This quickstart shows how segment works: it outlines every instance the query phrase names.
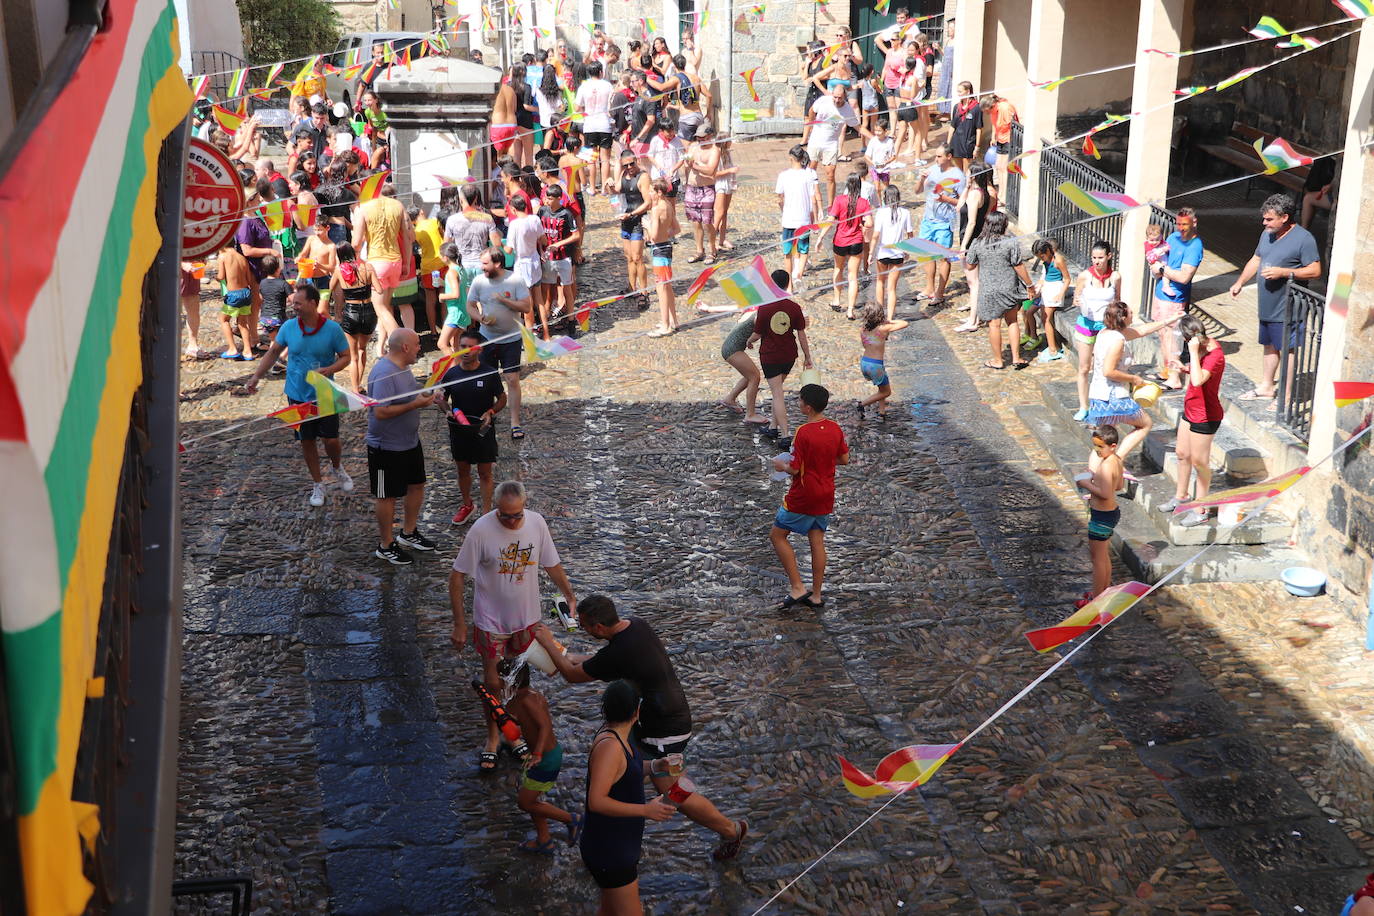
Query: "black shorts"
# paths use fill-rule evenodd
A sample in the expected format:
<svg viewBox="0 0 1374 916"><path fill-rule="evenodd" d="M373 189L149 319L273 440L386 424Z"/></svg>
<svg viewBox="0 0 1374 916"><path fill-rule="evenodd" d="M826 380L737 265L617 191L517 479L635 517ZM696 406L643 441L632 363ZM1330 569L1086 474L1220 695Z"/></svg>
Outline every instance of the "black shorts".
<svg viewBox="0 0 1374 916"><path fill-rule="evenodd" d="M305 421L295 428L295 438L300 441L312 441L318 438L339 439L339 414L333 414ZM288 404L293 404L305 403L288 397Z"/></svg>
<svg viewBox="0 0 1374 916"><path fill-rule="evenodd" d="M1199 422L1187 421L1190 429L1194 434L1203 435L1215 435L1219 429L1221 421L1217 421Z"/></svg>
<svg viewBox="0 0 1374 916"><path fill-rule="evenodd" d="M481 350L483 363L490 368L495 368L505 372L516 372L520 369L523 352L523 340L512 340L498 343L484 343Z"/></svg>
<svg viewBox="0 0 1374 916"><path fill-rule="evenodd" d="M1010 150L1010 142L997 143L993 143L992 146L993 150L998 154L1009 154Z"/></svg>
<svg viewBox="0 0 1374 916"><path fill-rule="evenodd" d="M418 444L413 448L402 451L380 449L368 446L368 466L370 490L374 498L387 499L404 497L411 484L424 484L426 477L422 444Z"/></svg>
<svg viewBox="0 0 1374 916"><path fill-rule="evenodd" d="M346 334L358 336L370 335L375 331L377 324L377 315L375 309L370 302L359 305L346 302L343 311L340 322L340 327Z"/></svg>
<svg viewBox="0 0 1374 916"><path fill-rule="evenodd" d="M604 889L613 889L626 886L637 880L637 864L618 867L598 867L587 863L584 856L584 864L598 886Z"/></svg>
<svg viewBox="0 0 1374 916"><path fill-rule="evenodd" d="M879 258L878 263L889 267L899 265L905 262L905 257L900 257L898 258Z"/></svg>
<svg viewBox="0 0 1374 916"><path fill-rule="evenodd" d="M846 257L860 255L865 245L861 242L850 245L833 245L834 255Z"/></svg>
<svg viewBox="0 0 1374 916"><path fill-rule="evenodd" d="M612 136L610 133L596 132L588 132L583 135L584 140L589 147L597 149L611 149L612 145Z"/></svg>
<svg viewBox="0 0 1374 916"><path fill-rule="evenodd" d="M781 375L786 375L791 371L795 364L795 357L784 363L769 363L761 362L761 370L764 378L769 379Z"/></svg>
<svg viewBox="0 0 1374 916"><path fill-rule="evenodd" d="M468 464L492 463L497 459L498 451L494 425L489 426L485 434L478 434L478 423L464 426L450 419L447 425L452 456L456 462Z"/></svg>
<svg viewBox="0 0 1374 916"><path fill-rule="evenodd" d="M898 109L897 114L898 120L905 122L915 122L918 118L918 114L917 109L913 100L901 100L902 107Z"/></svg>

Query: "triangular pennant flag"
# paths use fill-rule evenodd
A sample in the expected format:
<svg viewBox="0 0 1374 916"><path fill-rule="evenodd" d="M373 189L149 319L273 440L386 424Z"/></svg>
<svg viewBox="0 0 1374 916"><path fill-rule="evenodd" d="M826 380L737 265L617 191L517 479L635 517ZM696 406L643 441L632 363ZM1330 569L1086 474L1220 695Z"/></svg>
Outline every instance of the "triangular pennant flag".
<svg viewBox="0 0 1374 916"><path fill-rule="evenodd" d="M901 748L884 757L872 776L864 772L840 756L842 782L848 791L861 798L871 798L881 795L905 792L912 788L926 784L946 761L960 748L956 745L917 745Z"/></svg>
<svg viewBox="0 0 1374 916"><path fill-rule="evenodd" d="M1354 19L1368 18L1374 15L1374 0L1332 0L1348 17Z"/></svg>
<svg viewBox="0 0 1374 916"><path fill-rule="evenodd" d="M277 418L289 426L295 426L318 415L316 403L309 402L297 403L267 414L268 416Z"/></svg>
<svg viewBox="0 0 1374 916"><path fill-rule="evenodd" d="M219 126L229 133L235 133L242 125L245 118L238 113L217 104L212 107L213 115Z"/></svg>
<svg viewBox="0 0 1374 916"><path fill-rule="evenodd" d="M1007 172L1010 174L1019 176L1023 178L1027 177L1025 172L1018 159L1013 159L1008 161L1007 168Z"/></svg>
<svg viewBox="0 0 1374 916"><path fill-rule="evenodd" d="M264 80L263 87L272 87L284 69L285 63L275 63L269 70Z"/></svg>
<svg viewBox="0 0 1374 916"><path fill-rule="evenodd" d="M1263 139L1256 140L1253 145L1257 153L1266 166L1265 174L1271 174L1287 169L1302 166L1309 166L1313 164L1313 158L1296 153L1284 139L1277 137L1266 146Z"/></svg>
<svg viewBox="0 0 1374 916"><path fill-rule="evenodd" d="M1328 303L1328 310L1344 319L1348 316L1348 301L1352 291L1353 277L1351 273L1340 273L1336 278L1331 297Z"/></svg>
<svg viewBox="0 0 1374 916"><path fill-rule="evenodd" d="M749 25L748 20L744 13L740 13L736 18L733 24L733 30L737 33L745 35L752 35Z"/></svg>
<svg viewBox="0 0 1374 916"><path fill-rule="evenodd" d="M712 275L719 269L719 265L705 268L693 281L685 293L683 301L685 305L690 306L695 303L697 299L704 290Z"/></svg>
<svg viewBox="0 0 1374 916"><path fill-rule="evenodd" d="M266 101L270 99L277 90L272 87L263 87L261 88L252 88L247 91L248 95L260 101Z"/></svg>
<svg viewBox="0 0 1374 916"><path fill-rule="evenodd" d="M550 340L537 343L536 351L540 359L547 360L580 350L583 347L570 337L563 335L559 335Z"/></svg>
<svg viewBox="0 0 1374 916"><path fill-rule="evenodd" d="M1335 402L1337 407L1344 407L1369 398L1374 397L1374 383L1346 381L1337 381L1333 383L1334 389Z"/></svg>
<svg viewBox="0 0 1374 916"><path fill-rule="evenodd" d="M316 396L317 416L324 417L337 414L343 414L375 405L377 402L341 387L330 378L310 369L306 374L306 382L315 389Z"/></svg>
<svg viewBox="0 0 1374 916"><path fill-rule="evenodd" d="M1075 78L1073 75L1041 82L1032 81L1031 85L1038 89L1049 91L1053 91L1061 86L1065 83Z"/></svg>
<svg viewBox="0 0 1374 916"><path fill-rule="evenodd" d="M289 202L280 199L263 202L259 208L260 214L269 231L274 232L279 232L285 229L290 216L289 209Z"/></svg>
<svg viewBox="0 0 1374 916"><path fill-rule="evenodd" d="M1078 207L1093 216L1104 216L1136 207L1140 204L1127 195L1105 192L1089 192L1069 180L1058 185L1057 190Z"/></svg>
<svg viewBox="0 0 1374 916"><path fill-rule="evenodd" d="M192 76L191 87L193 95L198 99L207 97L209 91L210 77L207 75Z"/></svg>
<svg viewBox="0 0 1374 916"><path fill-rule="evenodd" d="M1215 89L1219 92L1244 80L1263 69L1262 65L1244 69L1221 81L1216 84Z"/></svg>
<svg viewBox="0 0 1374 916"><path fill-rule="evenodd" d="M528 362L539 361L539 357L537 343L531 331L522 322L519 326L521 337L524 361Z"/></svg>
<svg viewBox="0 0 1374 916"><path fill-rule="evenodd" d="M229 81L227 88L227 96L230 98L238 98L244 95L247 86L248 72L247 68L241 68L234 71Z"/></svg>
<svg viewBox="0 0 1374 916"><path fill-rule="evenodd" d="M954 250L931 241L917 238L911 238L899 242L892 246L897 249L915 255L917 261L944 260L956 261L961 259L960 253Z"/></svg>
<svg viewBox="0 0 1374 916"><path fill-rule="evenodd" d="M1090 602L1055 626L1030 630L1024 634L1036 652L1045 653L1097 627L1104 625L1122 614L1148 592L1149 587L1143 583L1133 581L1106 589Z"/></svg>
<svg viewBox="0 0 1374 916"><path fill-rule="evenodd" d="M578 327L581 332L588 332L590 328L590 319L593 307L589 304L584 304L576 309L574 316Z"/></svg>
<svg viewBox="0 0 1374 916"><path fill-rule="evenodd" d="M761 67L757 67L741 72L740 76L744 78L749 92L754 102L761 101L760 97L755 89L754 82L755 75Z"/></svg>
<svg viewBox="0 0 1374 916"><path fill-rule="evenodd" d="M890 4L890 0L877 0L874 6L874 11L884 15L886 14Z"/></svg>
<svg viewBox="0 0 1374 916"><path fill-rule="evenodd" d="M459 186L472 180L472 178L462 179L452 176L448 176L436 174L433 176L439 183L441 188L446 188Z"/></svg>
<svg viewBox="0 0 1374 916"><path fill-rule="evenodd" d="M1180 504L1174 510L1175 514L1187 512L1196 509L1204 509L1223 505L1244 504L1272 497L1283 492L1295 484L1310 471L1310 467L1302 466L1277 477L1258 483L1209 494L1205 497Z"/></svg>
<svg viewBox="0 0 1374 916"><path fill-rule="evenodd" d="M1191 97L1208 91L1211 87L1207 86L1194 86L1173 90L1174 95L1180 97Z"/></svg>
<svg viewBox="0 0 1374 916"><path fill-rule="evenodd" d="M390 170L382 170L367 177L361 184L358 194L359 203L365 202L380 197L382 187L390 175Z"/></svg>
<svg viewBox="0 0 1374 916"><path fill-rule="evenodd" d="M765 5L760 4L751 6L749 10L750 14L757 16L761 23L764 19L766 9Z"/></svg>
<svg viewBox="0 0 1374 916"><path fill-rule="evenodd" d="M305 203L297 203L295 206L295 220L297 225L302 228L307 229L314 226L319 209L317 204Z"/></svg>
<svg viewBox="0 0 1374 916"><path fill-rule="evenodd" d="M1321 46L1324 43L1319 40L1296 34L1292 34L1283 40L1276 43L1275 48L1299 48L1309 51Z"/></svg>
<svg viewBox="0 0 1374 916"><path fill-rule="evenodd" d="M1260 39L1277 38L1291 34L1285 29L1271 16L1263 15L1255 26L1248 30L1250 34Z"/></svg>
<svg viewBox="0 0 1374 916"><path fill-rule="evenodd" d="M431 371L423 387L430 388L438 384L444 375L457 361L461 351L441 356L434 360L431 366Z"/></svg>
<svg viewBox="0 0 1374 916"><path fill-rule="evenodd" d="M755 307L788 298L788 293L776 285L769 274L762 256L756 256L751 265L724 277L719 281L720 287L730 299L745 308Z"/></svg>
<svg viewBox="0 0 1374 916"><path fill-rule="evenodd" d="M318 55L308 59L295 76L293 83L300 83L304 82L312 77L316 68L322 58Z"/></svg>
<svg viewBox="0 0 1374 916"><path fill-rule="evenodd" d="M1084 137L1082 148L1083 155L1090 155L1096 159L1101 160L1101 155L1091 135Z"/></svg>

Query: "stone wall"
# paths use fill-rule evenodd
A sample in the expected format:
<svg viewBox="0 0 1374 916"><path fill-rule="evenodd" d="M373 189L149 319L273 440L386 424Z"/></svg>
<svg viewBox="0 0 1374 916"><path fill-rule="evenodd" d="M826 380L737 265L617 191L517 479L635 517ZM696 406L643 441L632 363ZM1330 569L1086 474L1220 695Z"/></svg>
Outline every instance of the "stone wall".
<svg viewBox="0 0 1374 916"><path fill-rule="evenodd" d="M1180 105L1189 117L1190 133L1195 139L1222 137L1234 119L1304 146L1326 151L1343 147L1349 93L1347 74L1355 45L1349 37L1264 71L1220 93L1207 93ZM1190 85L1213 83L1245 68L1267 63L1294 53L1294 49L1277 49L1274 42L1257 42L1243 46L1183 59L1179 77ZM1204 47L1235 41L1254 25L1265 8L1236 0L1197 4L1192 37L1186 47ZM1295 0L1272 12L1282 25L1291 28L1332 21L1341 14L1329 0ZM1351 29L1347 24L1304 34L1325 42Z"/></svg>
<svg viewBox="0 0 1374 916"><path fill-rule="evenodd" d="M1329 573L1332 594L1349 599L1358 617L1368 601L1371 579L1371 562L1374 557L1374 444L1366 441L1349 449L1336 463L1335 473L1324 475L1331 482L1328 500L1311 500L1299 514L1299 539L1311 550L1318 565ZM1349 304L1344 359L1337 378L1352 380L1374 380L1374 183L1365 182L1359 204L1361 208L1353 268L1354 284ZM1369 400L1337 411L1337 433L1326 446L1333 449L1361 427L1374 421L1374 407ZM1356 205L1355 201L1345 200L1343 206Z"/></svg>

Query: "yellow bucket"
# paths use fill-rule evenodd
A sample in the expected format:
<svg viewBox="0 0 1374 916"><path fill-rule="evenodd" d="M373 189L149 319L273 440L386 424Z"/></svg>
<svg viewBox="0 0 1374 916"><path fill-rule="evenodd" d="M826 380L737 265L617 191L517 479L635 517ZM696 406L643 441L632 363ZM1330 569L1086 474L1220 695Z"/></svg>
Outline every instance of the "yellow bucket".
<svg viewBox="0 0 1374 916"><path fill-rule="evenodd" d="M800 382L802 386L813 384L818 385L822 384L819 372L813 368L802 370L800 378Z"/></svg>
<svg viewBox="0 0 1374 916"><path fill-rule="evenodd" d="M1133 398L1142 408L1149 408L1155 405L1162 392L1161 387L1157 384L1151 382L1142 385L1136 388L1133 393Z"/></svg>

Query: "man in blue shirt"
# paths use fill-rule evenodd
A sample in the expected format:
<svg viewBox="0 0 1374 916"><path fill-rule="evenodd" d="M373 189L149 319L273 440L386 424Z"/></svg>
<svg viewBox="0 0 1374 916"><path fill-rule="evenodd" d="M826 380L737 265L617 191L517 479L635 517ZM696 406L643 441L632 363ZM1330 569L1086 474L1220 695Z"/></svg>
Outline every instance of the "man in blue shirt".
<svg viewBox="0 0 1374 916"><path fill-rule="evenodd" d="M285 350L288 354L285 392L290 405L313 403L318 399L315 390L305 379L309 370L331 377L349 365L350 358L347 338L340 326L319 312L319 291L307 279L299 282L287 302L297 315L283 324L270 348L260 361L246 387L247 394L255 393L262 378L276 362ZM352 491L354 482L342 466L338 414L306 420L296 427L295 436L300 441L306 464L313 482L309 505L318 507L324 504L325 486L322 479L317 440L323 438L335 480L344 492Z"/></svg>
<svg viewBox="0 0 1374 916"><path fill-rule="evenodd" d="M411 369L420 354L419 335L413 330L398 327L387 338L384 357L374 364L368 379L368 394L378 402L369 406L366 439L371 493L375 500L375 512L380 541L374 555L395 565L409 565L413 560L404 547L426 552L432 551L438 546L418 532L417 526L426 477L423 450L419 437L420 409L434 404L443 394L437 390L421 393L420 386ZM400 533L393 534L397 498L403 500L403 524Z"/></svg>
<svg viewBox="0 0 1374 916"><path fill-rule="evenodd" d="M954 164L950 149L946 144L936 148L934 164L920 175L916 187L916 194L926 189L927 197L919 230L919 238L952 249L954 238L953 228L958 216L957 206L966 181L964 173ZM943 258L925 261L926 286L920 297L928 299L934 304L943 303L950 270L950 262Z"/></svg>
<svg viewBox="0 0 1374 916"><path fill-rule="evenodd" d="M1153 266L1152 271L1155 278L1153 311L1151 317L1156 320L1164 320L1182 315L1191 299L1191 284L1204 255L1203 242L1197 234L1197 219L1194 209L1186 207L1178 211L1176 219L1176 231L1166 238L1168 250L1163 261ZM1162 368L1159 374L1166 389L1177 390L1183 386L1180 377L1180 357L1175 328L1166 326L1158 332Z"/></svg>
<svg viewBox="0 0 1374 916"><path fill-rule="evenodd" d="M1285 347L1283 336L1288 300L1288 284L1295 281L1317 279L1321 274L1320 254L1315 239L1307 230L1296 224L1296 206L1292 198L1280 192L1267 198L1260 210L1264 227L1255 253L1242 269L1240 276L1230 289L1230 296L1236 297L1247 282L1258 273L1257 290L1260 329L1259 342L1264 348L1261 378L1251 390L1239 396L1240 401L1272 400L1276 392L1276 380L1281 352ZM1289 332L1288 348L1293 348L1303 329L1301 316L1295 316L1295 321Z"/></svg>

